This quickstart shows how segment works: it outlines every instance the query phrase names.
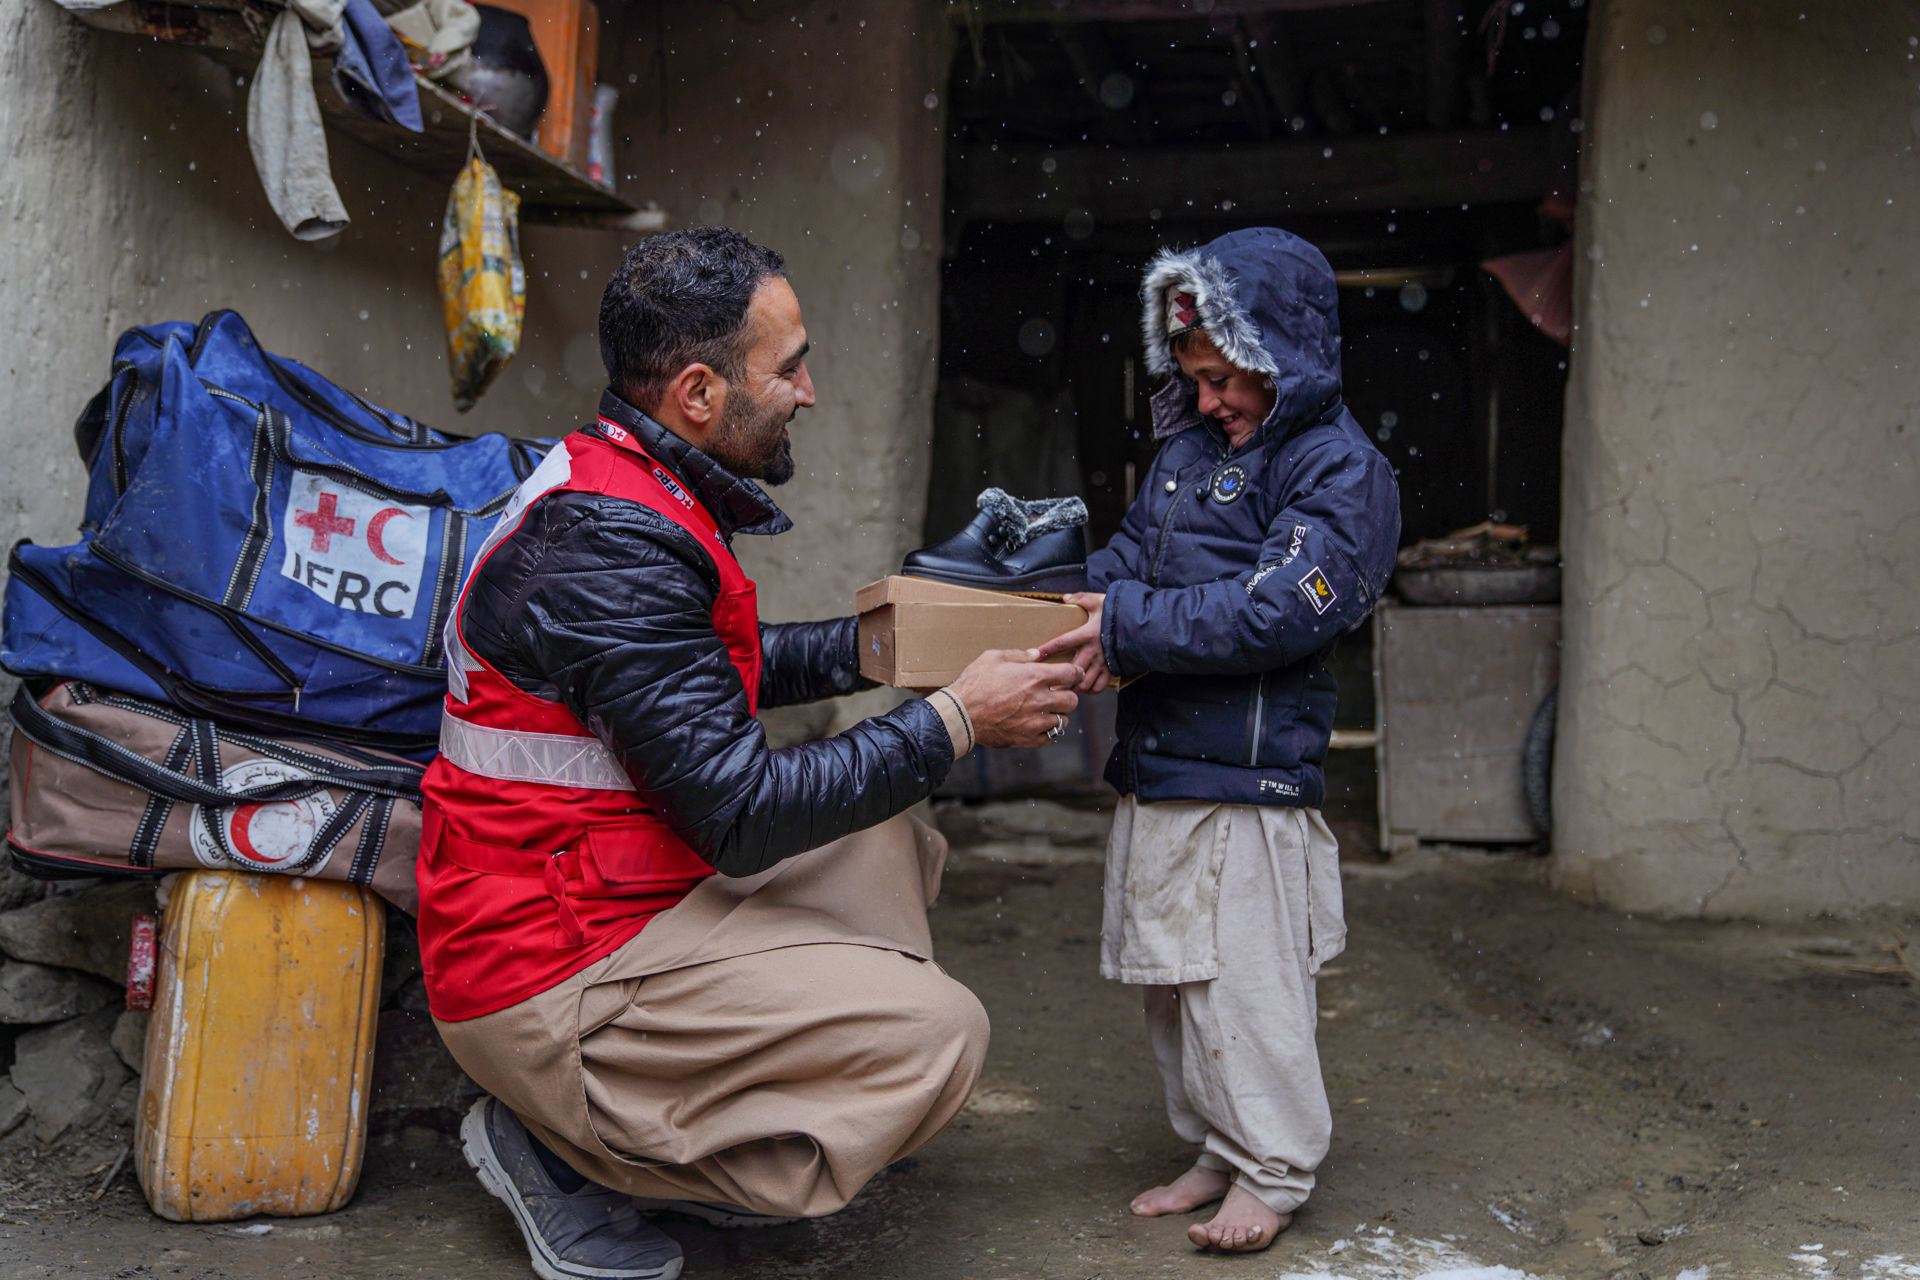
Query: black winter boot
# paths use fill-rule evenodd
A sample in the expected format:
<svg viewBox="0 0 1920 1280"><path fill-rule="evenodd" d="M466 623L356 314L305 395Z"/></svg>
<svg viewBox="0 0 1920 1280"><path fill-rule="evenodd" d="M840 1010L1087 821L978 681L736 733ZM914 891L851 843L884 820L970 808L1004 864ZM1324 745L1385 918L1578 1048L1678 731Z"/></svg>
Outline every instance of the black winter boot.
<svg viewBox="0 0 1920 1280"><path fill-rule="evenodd" d="M988 590L1029 594L1062 594L1085 590L1087 550L1084 527L1088 513L1080 498L1019 500L994 487L978 496L979 513L958 535L907 555L901 568L904 575Z"/></svg>

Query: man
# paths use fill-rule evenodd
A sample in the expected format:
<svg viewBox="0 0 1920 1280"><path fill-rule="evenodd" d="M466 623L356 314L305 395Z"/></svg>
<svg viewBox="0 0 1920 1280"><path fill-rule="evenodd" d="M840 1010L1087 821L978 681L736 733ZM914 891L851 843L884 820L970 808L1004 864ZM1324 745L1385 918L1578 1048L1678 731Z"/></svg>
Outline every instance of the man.
<svg viewBox="0 0 1920 1280"><path fill-rule="evenodd" d="M633 248L604 291L598 330L610 381L597 420L560 443L518 493L482 549L448 626L450 683L439 757L429 770L419 875L421 944L431 1011L456 1060L488 1091L461 1127L467 1158L520 1226L539 1276L631 1280L678 1275L681 1251L635 1209L671 1209L731 1225L835 1212L879 1169L925 1142L954 1116L980 1070L988 1027L976 999L930 962L924 909L938 881L938 837L902 818L973 744L1041 746L1072 705L1080 670L1007 651L982 656L950 687L819 742L770 751L756 709L846 693L858 687L855 619L763 627L731 539L791 527L754 480L782 484L795 472L788 425L814 398L800 308L778 255L727 229L706 227L652 237Z"/></svg>

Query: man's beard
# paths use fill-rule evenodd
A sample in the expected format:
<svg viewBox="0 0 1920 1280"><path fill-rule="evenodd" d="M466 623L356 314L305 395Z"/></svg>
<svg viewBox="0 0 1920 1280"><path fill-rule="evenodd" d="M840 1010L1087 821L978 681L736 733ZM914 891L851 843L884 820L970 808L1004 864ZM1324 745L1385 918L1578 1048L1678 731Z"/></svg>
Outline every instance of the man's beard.
<svg viewBox="0 0 1920 1280"><path fill-rule="evenodd" d="M720 424L709 439L708 453L737 475L778 486L793 478L795 470L790 441L784 432L791 413L783 415L780 407L755 400L736 384L727 399Z"/></svg>

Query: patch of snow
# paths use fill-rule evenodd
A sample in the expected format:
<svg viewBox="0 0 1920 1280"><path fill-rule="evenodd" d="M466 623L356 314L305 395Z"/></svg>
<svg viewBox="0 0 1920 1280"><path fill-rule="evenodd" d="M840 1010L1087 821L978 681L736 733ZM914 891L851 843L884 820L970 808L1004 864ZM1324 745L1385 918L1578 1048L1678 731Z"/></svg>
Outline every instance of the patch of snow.
<svg viewBox="0 0 1920 1280"><path fill-rule="evenodd" d="M1460 1251L1448 1241L1418 1238L1399 1239L1384 1228L1375 1228L1372 1234L1337 1240L1324 1251L1329 1263L1338 1269L1289 1272L1272 1280L1537 1280L1533 1276L1506 1266L1484 1264ZM1886 1280L1908 1280L1895 1275Z"/></svg>
<svg viewBox="0 0 1920 1280"><path fill-rule="evenodd" d="M1920 1280L1920 1263L1912 1262L1902 1255L1884 1254L1875 1256L1863 1263L1860 1280Z"/></svg>
<svg viewBox="0 0 1920 1280"><path fill-rule="evenodd" d="M1710 1280L1710 1269L1704 1265L1685 1269L1676 1275L1675 1280Z"/></svg>

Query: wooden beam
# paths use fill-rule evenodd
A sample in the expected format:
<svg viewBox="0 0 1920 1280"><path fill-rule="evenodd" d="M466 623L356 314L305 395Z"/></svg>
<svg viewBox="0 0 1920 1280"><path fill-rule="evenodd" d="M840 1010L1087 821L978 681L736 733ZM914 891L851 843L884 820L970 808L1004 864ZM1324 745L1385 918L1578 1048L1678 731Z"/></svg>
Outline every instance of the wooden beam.
<svg viewBox="0 0 1920 1280"><path fill-rule="evenodd" d="M954 149L949 166L952 212L967 221L1054 221L1080 210L1102 223L1227 214L1243 219L1305 213L1370 212L1542 199L1562 174L1549 129L1530 129L1179 147L1060 147L968 145Z"/></svg>

